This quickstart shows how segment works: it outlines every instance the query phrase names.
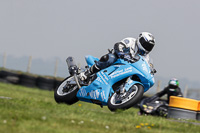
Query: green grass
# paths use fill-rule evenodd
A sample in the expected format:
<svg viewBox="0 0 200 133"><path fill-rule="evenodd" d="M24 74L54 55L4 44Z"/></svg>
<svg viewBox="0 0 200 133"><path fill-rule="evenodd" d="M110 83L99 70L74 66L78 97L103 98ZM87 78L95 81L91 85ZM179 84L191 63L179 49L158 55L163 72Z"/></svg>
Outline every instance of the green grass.
<svg viewBox="0 0 200 133"><path fill-rule="evenodd" d="M125 111L115 112L117 113L110 112L106 106L102 108L97 105L83 102L79 102L71 106L63 104L58 104L54 101L53 92L51 91L45 91L35 88L29 88L21 86L1 83L0 84L0 133L100 133L134 133L189 133L196 133L200 132L200 125L196 125L191 123L192 122L200 123L199 121L189 121L189 123L179 122L170 120L165 118L149 116L137 116L138 109L134 108L129 109Z"/></svg>

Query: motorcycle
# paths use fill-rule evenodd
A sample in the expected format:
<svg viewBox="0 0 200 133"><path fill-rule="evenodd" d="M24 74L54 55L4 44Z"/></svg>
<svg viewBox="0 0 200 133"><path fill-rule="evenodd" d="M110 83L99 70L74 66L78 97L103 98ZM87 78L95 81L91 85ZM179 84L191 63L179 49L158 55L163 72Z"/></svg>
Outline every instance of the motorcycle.
<svg viewBox="0 0 200 133"><path fill-rule="evenodd" d="M161 99L155 95L156 96L149 97L145 97L147 98L142 99L138 106L139 106L139 110L140 110L138 113L138 115L149 115L158 116L167 117L168 113L168 105L166 101L162 99Z"/></svg>
<svg viewBox="0 0 200 133"><path fill-rule="evenodd" d="M75 103L80 100L81 101L92 103L99 105L102 107L107 105L110 111L115 111L119 109L125 110L131 107L139 101L142 97L144 92L154 85L154 72L149 65L142 56L138 55L135 59L128 59L122 58L118 59L115 63L108 67L94 74L90 75L86 81L81 81L79 78L79 74L81 71L81 69L77 67L73 57L68 57L66 61L68 65L68 69L70 74L70 76L63 80L59 86L54 90L54 98L57 103L64 103L70 105ZM89 69L95 62L100 60L90 55L85 57L87 64L85 69Z"/></svg>

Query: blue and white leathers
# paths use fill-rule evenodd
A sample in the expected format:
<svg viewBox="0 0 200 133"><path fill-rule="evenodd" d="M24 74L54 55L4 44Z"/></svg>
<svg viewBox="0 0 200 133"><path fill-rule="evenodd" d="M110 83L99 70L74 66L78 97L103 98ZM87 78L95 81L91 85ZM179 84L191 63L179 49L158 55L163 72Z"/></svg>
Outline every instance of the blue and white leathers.
<svg viewBox="0 0 200 133"><path fill-rule="evenodd" d="M125 87L124 87L127 92L132 85L137 84L141 84L144 88L144 92L146 92L149 88L153 86L155 82L153 74L151 72L149 64L147 63L143 57L139 55L139 59L138 61L133 63L126 61L123 59L119 59L112 65L102 70L97 73L97 77L91 84L87 86L83 86L78 90L77 94L77 98L82 101L89 102L97 101L101 104L103 105L107 105L108 100L110 96L114 93L112 86L119 81L127 78L128 81L126 81ZM89 67L91 67L95 62L99 60L99 59L92 56L86 56L86 61ZM135 76L139 78L139 80L134 80L133 78L129 78L127 77L132 77L130 76Z"/></svg>

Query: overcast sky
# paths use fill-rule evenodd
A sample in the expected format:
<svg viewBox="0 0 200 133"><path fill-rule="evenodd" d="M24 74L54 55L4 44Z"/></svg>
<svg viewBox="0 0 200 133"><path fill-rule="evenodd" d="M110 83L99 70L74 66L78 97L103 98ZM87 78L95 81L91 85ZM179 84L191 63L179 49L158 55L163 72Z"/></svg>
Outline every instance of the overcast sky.
<svg viewBox="0 0 200 133"><path fill-rule="evenodd" d="M69 56L74 56L78 63L85 64L84 56L91 55L98 57L107 53L107 49L113 47L114 43L119 41L126 37L138 37L139 33L143 31L151 32L155 37L156 41L156 45L150 55L153 59L154 65L157 70L157 75L169 78L173 77L182 78L186 78L190 80L200 81L200 63L199 59L200 43L200 0L168 0L164 1L158 0L104 0L23 0L0 0L0 54L6 53L17 57L31 55L35 58L49 59L52 58L57 57L64 61Z"/></svg>

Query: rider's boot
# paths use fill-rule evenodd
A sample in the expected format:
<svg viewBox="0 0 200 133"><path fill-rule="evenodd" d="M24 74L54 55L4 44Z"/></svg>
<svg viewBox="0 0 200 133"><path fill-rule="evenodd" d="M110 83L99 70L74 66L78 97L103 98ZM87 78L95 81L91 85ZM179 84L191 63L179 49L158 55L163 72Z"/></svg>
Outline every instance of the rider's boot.
<svg viewBox="0 0 200 133"><path fill-rule="evenodd" d="M80 80L85 81L83 80L87 80L89 76L99 71L100 70L96 65L95 63L94 65L93 65L87 70L85 72L81 72L79 76Z"/></svg>

